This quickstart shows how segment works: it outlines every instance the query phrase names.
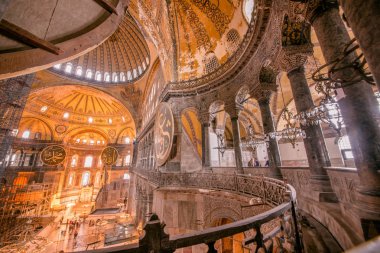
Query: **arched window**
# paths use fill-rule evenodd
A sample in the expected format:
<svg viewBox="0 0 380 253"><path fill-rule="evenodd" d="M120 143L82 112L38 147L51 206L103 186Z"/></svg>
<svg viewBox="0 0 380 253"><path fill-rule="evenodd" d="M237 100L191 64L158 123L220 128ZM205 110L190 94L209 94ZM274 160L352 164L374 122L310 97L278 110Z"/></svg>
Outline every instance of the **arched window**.
<svg viewBox="0 0 380 253"><path fill-rule="evenodd" d="M140 75L142 74L142 70L141 66L138 66L138 70Z"/></svg>
<svg viewBox="0 0 380 253"><path fill-rule="evenodd" d="M71 167L76 167L78 163L78 155L74 155L71 160Z"/></svg>
<svg viewBox="0 0 380 253"><path fill-rule="evenodd" d="M126 80L125 74L126 73L122 72L120 74L120 81L125 82Z"/></svg>
<svg viewBox="0 0 380 253"><path fill-rule="evenodd" d="M65 72L69 74L71 74L73 67L72 63L67 63L65 68Z"/></svg>
<svg viewBox="0 0 380 253"><path fill-rule="evenodd" d="M46 112L48 108L48 106L44 105L46 106L42 106L40 110L42 112Z"/></svg>
<svg viewBox="0 0 380 253"><path fill-rule="evenodd" d="M93 123L93 118L91 117L88 118L88 123Z"/></svg>
<svg viewBox="0 0 380 253"><path fill-rule="evenodd" d="M90 183L90 173L91 172L87 171L83 173L82 176L82 186L88 186Z"/></svg>
<svg viewBox="0 0 380 253"><path fill-rule="evenodd" d="M123 178L125 180L129 180L130 179L130 175L128 173L124 173Z"/></svg>
<svg viewBox="0 0 380 253"><path fill-rule="evenodd" d="M127 74L127 78L129 81L133 79L131 72L132 71L128 71Z"/></svg>
<svg viewBox="0 0 380 253"><path fill-rule="evenodd" d="M92 70L88 69L86 72L86 78L88 79L92 79L92 74L93 76Z"/></svg>
<svg viewBox="0 0 380 253"><path fill-rule="evenodd" d="M125 156L124 160L123 165L126 166L130 165L131 156L129 154Z"/></svg>
<svg viewBox="0 0 380 253"><path fill-rule="evenodd" d="M147 69L146 68L146 65L144 61L142 64L143 70Z"/></svg>
<svg viewBox="0 0 380 253"><path fill-rule="evenodd" d="M71 172L69 176L67 185L69 186L73 186L74 184L75 176L75 172Z"/></svg>
<svg viewBox="0 0 380 253"><path fill-rule="evenodd" d="M346 160L347 159L352 159L354 158L351 145L349 139L350 138L346 135L342 137L341 137L338 142L339 149L341 150L343 158Z"/></svg>
<svg viewBox="0 0 380 253"><path fill-rule="evenodd" d="M240 36L237 30L235 29L231 29L227 34L226 36L227 44L226 48L229 53L231 54L237 50L239 46L240 42Z"/></svg>
<svg viewBox="0 0 380 253"><path fill-rule="evenodd" d="M65 119L68 119L70 114L67 112L66 111L63 115L64 120Z"/></svg>
<svg viewBox="0 0 380 253"><path fill-rule="evenodd" d="M136 69L133 69L133 78L137 78L138 74Z"/></svg>
<svg viewBox="0 0 380 253"><path fill-rule="evenodd" d="M125 145L126 144L130 144L130 137L125 137L124 140Z"/></svg>
<svg viewBox="0 0 380 253"><path fill-rule="evenodd" d="M61 64L55 64L53 67L53 68L58 69L62 68L61 67Z"/></svg>
<svg viewBox="0 0 380 253"><path fill-rule="evenodd" d="M110 74L107 72L105 72L104 75L104 81L106 82L110 82Z"/></svg>
<svg viewBox="0 0 380 253"><path fill-rule="evenodd" d="M250 23L252 18L252 14L254 7L254 0L244 0L243 7L242 5L243 9L244 16L247 22Z"/></svg>
<svg viewBox="0 0 380 253"><path fill-rule="evenodd" d="M101 183L101 172L99 171L96 173L94 185L97 187L99 187Z"/></svg>
<svg viewBox="0 0 380 253"><path fill-rule="evenodd" d="M102 76L100 72L98 70L95 75L95 80L97 81L101 81L102 80Z"/></svg>
<svg viewBox="0 0 380 253"><path fill-rule="evenodd" d="M83 72L83 71L81 66L77 66L75 74L78 76L82 76Z"/></svg>
<svg viewBox="0 0 380 253"><path fill-rule="evenodd" d="M87 168L91 167L93 162L93 156L89 155L85 157L84 167Z"/></svg>
<svg viewBox="0 0 380 253"><path fill-rule="evenodd" d="M22 137L23 138L28 139L30 136L30 132L31 131L27 130L23 132Z"/></svg>
<svg viewBox="0 0 380 253"><path fill-rule="evenodd" d="M112 82L116 83L119 82L119 78L117 73L115 72L113 72L112 75Z"/></svg>
<svg viewBox="0 0 380 253"><path fill-rule="evenodd" d="M210 52L206 54L204 59L205 67L204 72L207 74L212 72L217 69L220 65L218 60L214 52Z"/></svg>

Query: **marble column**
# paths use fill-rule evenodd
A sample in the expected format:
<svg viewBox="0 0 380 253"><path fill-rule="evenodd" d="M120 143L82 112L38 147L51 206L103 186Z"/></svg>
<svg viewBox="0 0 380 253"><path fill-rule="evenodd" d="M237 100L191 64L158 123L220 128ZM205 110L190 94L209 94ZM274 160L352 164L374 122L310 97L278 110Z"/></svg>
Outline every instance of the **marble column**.
<svg viewBox="0 0 380 253"><path fill-rule="evenodd" d="M210 169L210 164L211 166L210 159L210 139L209 135L210 129L210 113L208 112L201 112L200 115L200 119L202 130L202 165L204 169Z"/></svg>
<svg viewBox="0 0 380 253"><path fill-rule="evenodd" d="M340 4L343 10L349 26L351 27L354 34L366 59L377 84L378 89L380 90L380 28L380 5L379 0L340 0Z"/></svg>
<svg viewBox="0 0 380 253"><path fill-rule="evenodd" d="M358 190L357 204L362 211L364 210L368 213L368 217L375 217L380 221L380 175L378 171L380 170L380 129L376 119L378 115L378 109L371 86L364 81L361 81L338 90L338 102L340 106L347 131L354 154L355 162L360 180L360 186ZM311 11L310 20L314 28L324 56L327 62L332 62L339 57L350 40L347 30L339 14L338 6L331 5L330 8L318 9ZM335 73L334 77L343 80L351 79L354 74L350 69ZM349 64L355 56L351 55L345 59L345 63Z"/></svg>
<svg viewBox="0 0 380 253"><path fill-rule="evenodd" d="M311 177L310 180L314 196L311 196L315 199L322 202L336 202L337 198L332 189L331 184L325 167L330 167L331 165L322 130L319 124L317 125L305 126L301 125L301 129L305 131L306 136L303 140L309 165ZM298 113L312 109L314 105L313 99L307 81L305 73L304 65L307 60L307 56L312 52L309 45L302 46L291 46L283 49L283 58L282 67L287 71L287 75L289 79L296 108Z"/></svg>
<svg viewBox="0 0 380 253"><path fill-rule="evenodd" d="M240 174L244 174L242 159L242 151L241 146L240 131L238 118L240 110L242 109L241 106L235 104L233 105L229 105L225 106L225 110L229 115L231 119L232 127L233 141L235 158L236 170L236 172Z"/></svg>
<svg viewBox="0 0 380 253"><path fill-rule="evenodd" d="M268 134L275 131L274 123L273 121L273 117L270 106L270 98L272 91L268 91L257 98L259 104L263 126L264 134ZM282 179L281 170L280 171L281 163L281 159L278 144L276 139L269 138L269 146L267 150L269 162L269 166L271 171L271 176L275 178Z"/></svg>
<svg viewBox="0 0 380 253"><path fill-rule="evenodd" d="M11 147L13 142L12 133L13 130L18 128L19 122L29 94L30 92L32 83L34 79L34 75L24 75L19 77L2 80L0 80L0 161L4 161L7 153ZM0 165L0 174L2 174L4 169L5 163Z"/></svg>

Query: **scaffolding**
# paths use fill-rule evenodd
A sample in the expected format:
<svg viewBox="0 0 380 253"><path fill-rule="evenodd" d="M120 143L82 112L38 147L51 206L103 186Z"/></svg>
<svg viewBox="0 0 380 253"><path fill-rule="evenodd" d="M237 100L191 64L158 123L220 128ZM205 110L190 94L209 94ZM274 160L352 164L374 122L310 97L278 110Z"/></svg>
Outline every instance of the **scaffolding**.
<svg viewBox="0 0 380 253"><path fill-rule="evenodd" d="M8 186L4 185L0 186L0 247L16 243L25 242L29 241L46 223L52 220L50 209L50 206L54 190L53 184L29 184L31 185L17 186Z"/></svg>

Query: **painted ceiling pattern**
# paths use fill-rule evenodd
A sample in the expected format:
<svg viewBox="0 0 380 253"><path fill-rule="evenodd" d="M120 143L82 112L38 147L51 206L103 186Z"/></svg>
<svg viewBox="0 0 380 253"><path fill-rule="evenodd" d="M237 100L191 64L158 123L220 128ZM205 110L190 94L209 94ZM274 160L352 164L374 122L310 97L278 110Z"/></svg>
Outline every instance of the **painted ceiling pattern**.
<svg viewBox="0 0 380 253"><path fill-rule="evenodd" d="M237 47L228 44L239 44L247 31L248 23L244 17L242 5L245 1L235 0L220 0L216 1L190 0L157 1L145 0L132 0L130 4L130 12L142 26L149 37L158 50L161 61L165 64L172 63L172 67L166 67L164 71L168 80L178 79L179 80L186 80L196 78L211 72L207 70L208 60L205 56L210 53L216 56L211 60L219 62L210 66L219 66L227 61L228 57L233 54ZM233 36L227 35L230 30L234 31L238 38L231 40Z"/></svg>

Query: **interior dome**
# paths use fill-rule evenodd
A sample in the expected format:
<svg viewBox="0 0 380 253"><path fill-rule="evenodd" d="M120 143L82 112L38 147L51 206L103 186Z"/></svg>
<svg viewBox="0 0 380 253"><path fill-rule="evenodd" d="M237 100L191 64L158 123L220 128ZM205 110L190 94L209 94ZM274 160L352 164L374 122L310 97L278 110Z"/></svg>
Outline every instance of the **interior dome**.
<svg viewBox="0 0 380 253"><path fill-rule="evenodd" d="M61 121L68 121L77 123L94 124L101 125L122 124L132 120L130 113L121 103L111 96L103 92L100 92L96 89L88 87L67 85L59 87L60 92L57 92L57 87L52 87L37 91L31 94L26 105L26 110L33 113L48 116L49 118Z"/></svg>
<svg viewBox="0 0 380 253"><path fill-rule="evenodd" d="M91 51L71 61L61 64L57 64L49 70L68 76L73 79L81 80L93 83L129 83L135 81L141 77L148 68L150 61L150 55L148 47L144 37L134 19L127 13L116 32L98 47Z"/></svg>

